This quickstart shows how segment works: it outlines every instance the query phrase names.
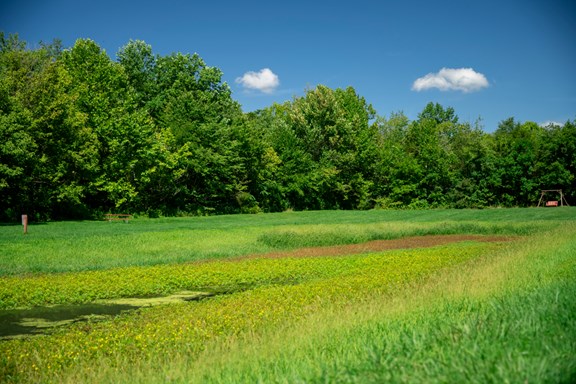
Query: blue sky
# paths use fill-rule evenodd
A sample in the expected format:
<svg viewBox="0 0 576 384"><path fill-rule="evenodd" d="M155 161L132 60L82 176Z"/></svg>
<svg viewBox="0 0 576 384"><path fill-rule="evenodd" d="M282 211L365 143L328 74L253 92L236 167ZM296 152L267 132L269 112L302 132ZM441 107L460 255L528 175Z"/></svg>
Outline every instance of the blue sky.
<svg viewBox="0 0 576 384"><path fill-rule="evenodd" d="M60 37L65 47L71 47L77 38L92 38L115 60L117 50L131 39L145 40L156 54L165 55L175 52L198 53L208 65L219 67L245 113L304 95L306 89L321 84L334 88L351 86L383 116L400 111L413 120L429 101L454 108L461 121L474 123L480 117L485 131L492 132L505 118L514 117L517 121L560 122L576 119L576 2L571 0L395 1L233 1L183 1L175 0L151 1L17 0L0 4L0 30L7 34L16 33L33 48L40 41L48 42Z"/></svg>

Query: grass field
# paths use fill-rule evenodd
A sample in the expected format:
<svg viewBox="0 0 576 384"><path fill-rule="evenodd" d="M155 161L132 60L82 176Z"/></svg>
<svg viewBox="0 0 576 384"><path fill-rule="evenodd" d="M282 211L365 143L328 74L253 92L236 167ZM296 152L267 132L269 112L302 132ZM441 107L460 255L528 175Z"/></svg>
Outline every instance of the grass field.
<svg viewBox="0 0 576 384"><path fill-rule="evenodd" d="M107 318L90 320L54 329L45 335L0 341L0 382L189 383L292 383L341 382L345 383L418 382L575 382L576 374L576 208L506 209L480 210L290 212L273 214L157 219L136 219L131 222L68 222L31 225L27 236L19 226L0 226L0 310L57 304L82 304L107 299L169 295L185 290L208 292L215 295L205 300L153 306ZM437 245L344 254L347 245L372 241L446 235L478 235ZM306 257L299 253L302 247L340 246L340 253Z"/></svg>

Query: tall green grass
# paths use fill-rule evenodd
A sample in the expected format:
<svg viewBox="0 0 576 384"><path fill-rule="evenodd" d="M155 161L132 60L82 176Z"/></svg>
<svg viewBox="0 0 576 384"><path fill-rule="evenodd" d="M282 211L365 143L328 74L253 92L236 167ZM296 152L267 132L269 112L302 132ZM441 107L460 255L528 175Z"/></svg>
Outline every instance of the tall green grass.
<svg viewBox="0 0 576 384"><path fill-rule="evenodd" d="M80 296L77 291L101 293L110 285L140 293L152 287L188 288L193 284L225 287L234 284L245 289L204 301L148 308L101 322L76 324L42 337L0 342L0 382L187 383L410 382L573 382L575 378L576 324L576 225L572 210L531 210L453 211L411 212L328 213L317 213L326 222L314 221L314 213L267 215L233 218L214 218L213 226L201 230L240 232L245 227L252 246L262 250L290 248L310 244L364 241L375 233L398 231L400 237L427 231L522 234L521 240L497 244L468 242L428 248L310 259L250 259L149 267L127 267L88 272L4 277L4 289L15 302L25 302L41 292L47 298L60 295L61 301ZM141 232L133 229L125 224L121 237L161 231L162 221L143 222ZM277 236L281 243L265 244L265 236ZM297 233L293 240L282 240L283 233ZM92 238L88 230L80 237ZM250 220L263 220L249 227ZM101 223L87 223L97 229ZM185 227L192 218L180 222Z"/></svg>
<svg viewBox="0 0 576 384"><path fill-rule="evenodd" d="M282 351L271 359L243 364L238 371L225 367L202 378L202 382L237 382L239 376L242 382L372 383L453 382L572 382L576 377L576 363L574 359L576 344L576 322L574 316L576 305L571 298L576 294L576 285L565 282L533 291L495 298L486 301L466 300L445 303L434 308L391 319L374 320L353 328L336 329L328 335L311 339L303 346Z"/></svg>
<svg viewBox="0 0 576 384"><path fill-rule="evenodd" d="M533 234L545 228L541 223L530 223L502 224L466 222L448 222L424 224L420 223L405 223L401 224L395 223L380 223L367 225L355 224L309 225L303 225L296 227L274 229L263 233L258 237L258 241L272 248L281 249L292 249L304 247L356 244L376 240L389 240L415 236L447 235L462 234L519 236Z"/></svg>
<svg viewBox="0 0 576 384"><path fill-rule="evenodd" d="M181 263L200 260L216 259L307 246L347 244L377 239L387 239L426 234L448 234L461 233L523 235L552 229L560 223L576 220L576 209L570 207L553 209L434 210L430 211L347 211L291 212L272 214L152 219L135 219L129 223L115 222L60 222L30 225L29 235L23 235L21 226L0 226L0 276L34 273L51 273L99 270L122 267Z"/></svg>
<svg viewBox="0 0 576 384"><path fill-rule="evenodd" d="M325 307L343 307L353 300L393 293L397 287L416 282L432 273L477 257L485 250L498 245L469 243L447 247L439 247L415 251L398 251L381 254L312 259L246 260L227 264L234 267L239 275L261 280L260 285L251 289L201 302L150 308L103 323L81 324L64 329L48 337L28 340L11 340L0 343L0 354L5 360L0 362L0 372L19 379L49 381L63 371L84 369L82 364L112 357L123 360L122 367L138 364L143 357L167 357L184 351L191 360L200 355L208 342L225 342L231 337L243 337L295 322ZM206 276L216 283L226 285L233 276L230 268L223 269L222 261L200 265L193 281ZM268 278L272 275L285 275L289 280L282 282ZM116 364L108 360L107 364ZM83 288L79 283L76 288ZM29 356L31 350L36 352Z"/></svg>
<svg viewBox="0 0 576 384"><path fill-rule="evenodd" d="M555 238L542 236L458 266L444 274L438 274L422 285L401 290L398 295L350 305L346 310L319 314L284 332L281 336L270 335L256 347L238 342L235 352L224 353L216 349L209 359L191 367L182 377L192 375L200 382L213 383L252 382L281 383L295 382L318 383L389 383L501 382L516 383L535 382L568 383L576 380L576 303L573 298L576 293L576 239L573 228L559 230ZM196 369L203 374L196 377Z"/></svg>

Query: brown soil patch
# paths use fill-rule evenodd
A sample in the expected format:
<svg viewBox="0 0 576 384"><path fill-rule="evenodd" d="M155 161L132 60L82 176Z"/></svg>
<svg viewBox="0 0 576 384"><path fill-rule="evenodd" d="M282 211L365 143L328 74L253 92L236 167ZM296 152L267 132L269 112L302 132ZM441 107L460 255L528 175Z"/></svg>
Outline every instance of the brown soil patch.
<svg viewBox="0 0 576 384"><path fill-rule="evenodd" d="M430 247L452 243L466 241L495 242L512 241L514 237L504 236L462 235L431 235L429 236L423 236L409 237L391 240L377 240L359 244L354 244L334 246L310 247L287 251L281 251L264 254L241 257L239 259L253 257L270 258L293 257L311 257L332 256L357 254L382 251L386 250L420 248Z"/></svg>

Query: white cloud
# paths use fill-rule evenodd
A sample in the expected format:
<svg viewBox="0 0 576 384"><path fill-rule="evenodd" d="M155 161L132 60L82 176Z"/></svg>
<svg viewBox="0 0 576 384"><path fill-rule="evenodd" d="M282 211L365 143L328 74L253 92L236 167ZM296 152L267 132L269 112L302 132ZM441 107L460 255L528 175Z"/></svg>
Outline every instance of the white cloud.
<svg viewBox="0 0 576 384"><path fill-rule="evenodd" d="M417 91L421 91L436 88L442 91L454 90L455 91L461 91L465 93L477 91L481 89L489 86L489 82L483 74L475 71L471 68L461 68L455 69L447 68L443 68L437 73L430 73L415 80L412 86L412 90Z"/></svg>
<svg viewBox="0 0 576 384"><path fill-rule="evenodd" d="M264 68L258 72L250 71L245 73L242 77L238 77L235 81L240 84L245 88L258 90L265 93L272 93L278 86L280 84L278 76L272 72L269 68Z"/></svg>

